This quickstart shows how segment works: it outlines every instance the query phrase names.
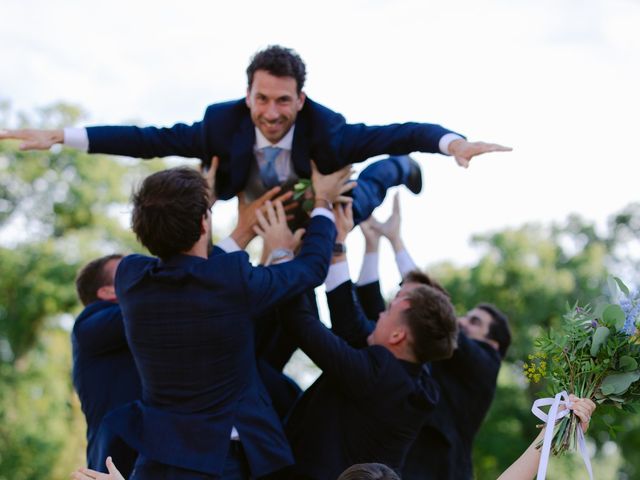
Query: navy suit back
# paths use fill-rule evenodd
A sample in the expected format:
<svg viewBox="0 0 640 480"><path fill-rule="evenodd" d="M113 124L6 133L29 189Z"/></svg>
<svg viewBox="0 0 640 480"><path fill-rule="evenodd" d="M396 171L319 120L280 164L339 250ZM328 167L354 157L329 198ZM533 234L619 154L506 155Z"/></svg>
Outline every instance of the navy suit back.
<svg viewBox="0 0 640 480"><path fill-rule="evenodd" d="M232 426L237 429L253 476L265 475L292 463L292 456L281 425L259 376L255 356L253 319L278 302L319 284L326 274L335 232L334 224L325 217L313 217L300 253L292 262L270 267L252 267L245 252L212 255L207 259L186 255L178 255L166 261L139 255L128 256L121 261L116 274L116 291L124 313L126 334L142 379L143 389L142 401L109 415L109 424L145 458L164 464L214 475L221 474L228 451Z"/></svg>
<svg viewBox="0 0 640 480"><path fill-rule="evenodd" d="M98 301L87 306L76 319L71 335L73 358L73 383L81 402L82 409L87 421L87 463L90 468L106 472L105 463L106 456L111 455L116 459L123 475L129 475L137 453L114 437L101 423L106 414L115 408L141 398L141 383L133 358L126 341L122 316L120 307L116 302Z"/></svg>

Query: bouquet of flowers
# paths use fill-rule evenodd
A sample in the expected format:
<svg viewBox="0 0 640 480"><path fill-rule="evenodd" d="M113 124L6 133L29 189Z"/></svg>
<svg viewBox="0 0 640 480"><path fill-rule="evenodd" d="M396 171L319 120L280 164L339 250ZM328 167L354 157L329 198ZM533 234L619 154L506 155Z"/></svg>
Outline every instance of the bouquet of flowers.
<svg viewBox="0 0 640 480"><path fill-rule="evenodd" d="M524 373L530 381L537 382L545 378L553 395L564 390L582 398L590 398L598 404L611 405L633 413L632 404L640 401L640 336L638 330L640 323L640 290L632 293L618 278L611 278L609 282L611 301L569 308L559 329L535 340L536 350L524 365ZM568 415L561 418L555 425L551 451L556 455L575 450L577 446L579 422L575 415Z"/></svg>

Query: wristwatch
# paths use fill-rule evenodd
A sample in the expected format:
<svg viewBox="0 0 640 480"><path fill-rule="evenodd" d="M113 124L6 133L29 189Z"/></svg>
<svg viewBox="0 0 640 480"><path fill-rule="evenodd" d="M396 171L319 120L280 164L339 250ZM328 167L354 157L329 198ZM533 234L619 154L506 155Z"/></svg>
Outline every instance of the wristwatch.
<svg viewBox="0 0 640 480"><path fill-rule="evenodd" d="M346 254L346 245L343 243L339 243L339 242L334 244L333 249L333 255L335 256L339 255Z"/></svg>

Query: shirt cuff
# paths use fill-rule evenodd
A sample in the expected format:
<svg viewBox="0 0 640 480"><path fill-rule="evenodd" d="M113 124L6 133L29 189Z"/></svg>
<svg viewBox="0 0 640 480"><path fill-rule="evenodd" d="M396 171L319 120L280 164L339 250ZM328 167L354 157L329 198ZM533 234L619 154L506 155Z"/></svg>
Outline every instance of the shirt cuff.
<svg viewBox="0 0 640 480"><path fill-rule="evenodd" d="M402 250L396 254L396 263L401 276L404 280L405 275L411 271L417 269L417 266L409 254L406 250Z"/></svg>
<svg viewBox="0 0 640 480"><path fill-rule="evenodd" d="M223 250L227 253L231 253L236 252L241 250L241 249L235 241L230 237L226 237L226 238L222 240L216 244L217 247Z"/></svg>
<svg viewBox="0 0 640 480"><path fill-rule="evenodd" d="M64 139L63 144L66 146L72 147L83 151L88 153L89 147L89 141L87 132L86 128L75 128L64 128Z"/></svg>
<svg viewBox="0 0 640 480"><path fill-rule="evenodd" d="M346 281L350 280L350 276L347 261L340 262L330 265L327 277L325 281L325 288L326 292L330 292Z"/></svg>
<svg viewBox="0 0 640 480"><path fill-rule="evenodd" d="M439 148L442 154L446 155L450 155L449 148L450 143L455 140L460 139L464 139L464 137L454 133L446 133L439 141Z"/></svg>
<svg viewBox="0 0 640 480"><path fill-rule="evenodd" d="M333 213L333 212L326 208L320 207L318 207L313 209L310 216L313 217L318 215L323 216L324 216L329 219L333 222L335 223L335 217Z"/></svg>
<svg viewBox="0 0 640 480"><path fill-rule="evenodd" d="M357 283L358 286L366 285L375 282L379 280L378 263L379 256L375 251L370 253L366 253L364 256L362 265Z"/></svg>

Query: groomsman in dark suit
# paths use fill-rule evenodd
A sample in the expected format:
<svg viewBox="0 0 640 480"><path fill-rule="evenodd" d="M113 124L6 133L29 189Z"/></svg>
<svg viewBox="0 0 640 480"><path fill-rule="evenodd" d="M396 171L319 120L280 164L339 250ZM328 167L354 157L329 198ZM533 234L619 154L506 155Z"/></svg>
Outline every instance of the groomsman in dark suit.
<svg viewBox="0 0 640 480"><path fill-rule="evenodd" d="M455 347L457 327L452 305L443 294L429 287L420 286L403 297L398 297L380 317L375 329L371 330L351 291L351 283L347 280L338 287L346 292L338 309L331 307L332 333L320 322L307 294L281 308L283 324L301 348L322 370L323 374L303 395L291 414L286 429L295 457L291 478L320 480L337 478L343 470L356 463L379 462L399 470L410 445L418 433L422 420L438 399L437 386L424 367L423 362L450 357ZM340 226L345 216L340 206L333 210ZM343 255L337 255L333 261L345 263ZM352 224L338 230L345 232L352 228Z"/></svg>
<svg viewBox="0 0 640 480"><path fill-rule="evenodd" d="M123 255L109 255L90 262L80 270L76 279L76 287L79 298L85 307L76 320L71 335L73 358L73 383L81 402L81 406L87 422L87 466L106 473L105 460L109 454L117 459L119 467L126 477L131 473L137 453L114 435L102 424L102 420L109 411L135 400L141 398L141 385L134 361L126 341L122 315L115 291L114 282L115 273Z"/></svg>
<svg viewBox="0 0 640 480"><path fill-rule="evenodd" d="M147 177L133 199L132 227L139 240L155 257L131 255L122 259L116 275L116 289L125 319L125 331L142 380L143 392L141 400L112 412L107 418L108 425L139 453L132 479L215 479L259 477L276 471L292 463L292 455L280 423L258 374L254 343L254 320L265 310L321 283L326 275L335 236L331 203L343 192L350 172L347 168L326 177L314 171L312 179L316 194L314 210L298 257L289 263L267 267L252 267L245 252L210 254L212 191L203 178L194 170L182 168L159 172ZM283 244L294 243L293 234L288 229L280 231ZM278 204L278 218L285 216L282 207Z"/></svg>
<svg viewBox="0 0 640 480"><path fill-rule="evenodd" d="M403 480L443 479L460 480L473 478L472 451L474 439L488 411L494 396L500 367L511 341L507 317L492 304L480 304L458 319L460 330L457 343L458 347L450 359L432 362L430 366L431 372L440 387L441 397L434 410L429 414L419 435L409 451L402 473ZM361 225L366 241L366 256L361 274L362 284L357 287L358 296L369 318L374 318L384 305L377 279L377 251L379 238L382 234L389 239L395 251L397 264L403 279L403 283L398 295L402 295L416 286L428 285L446 292L436 281L418 270L406 249L400 234L400 207L396 196L392 215L383 225L374 220ZM340 297L334 297L333 301L340 305Z"/></svg>
<svg viewBox="0 0 640 480"><path fill-rule="evenodd" d="M22 139L24 149L46 149L56 143L77 147L92 153L105 153L144 158L162 157L175 155L200 159L207 166L214 155L221 159L216 181L216 192L219 199L229 199L245 189L249 201L275 185L291 186L300 178L310 178L311 170L309 160L314 159L322 173L334 172L348 164L357 163L381 154L405 155L415 151L453 155L460 166L466 167L474 156L489 152L511 150L499 145L480 142L469 142L461 136L436 124L414 122L381 126L370 126L363 124L348 124L343 116L308 98L303 90L307 67L295 51L278 46L271 46L254 55L247 69L248 86L245 98L207 106L203 119L190 125L180 123L168 128L124 126L100 126L83 129L45 130L21 130L0 132L0 139L15 138ZM356 223L367 218L382 201L387 188L405 183L415 194L420 190L420 168L405 157L392 157L391 161L382 160L371 165L370 175L377 178L380 185L370 190L362 188L354 190L354 215Z"/></svg>

